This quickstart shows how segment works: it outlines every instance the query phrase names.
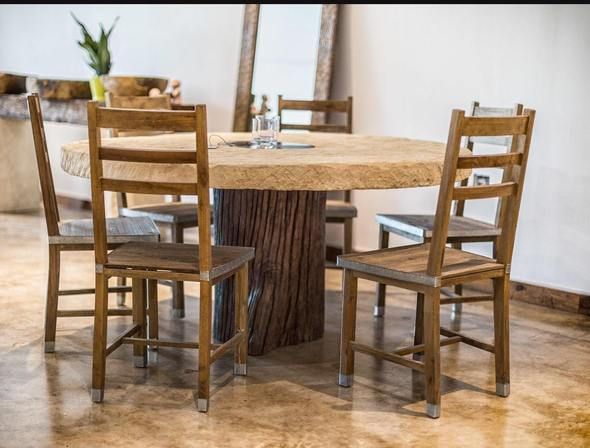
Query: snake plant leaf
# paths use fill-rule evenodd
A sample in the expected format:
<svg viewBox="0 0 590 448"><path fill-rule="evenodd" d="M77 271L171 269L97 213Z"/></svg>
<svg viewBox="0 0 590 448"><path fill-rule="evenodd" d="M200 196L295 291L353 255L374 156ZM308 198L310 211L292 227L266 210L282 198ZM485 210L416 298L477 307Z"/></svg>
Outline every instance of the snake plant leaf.
<svg viewBox="0 0 590 448"><path fill-rule="evenodd" d="M98 75L103 75L109 73L112 65L111 60L111 56L108 43L109 38L115 26L119 19L119 17L116 18L107 32L102 23L99 24L100 32L98 39L94 39L85 26L73 13L70 13L80 28L82 34L83 40L77 42L79 46L87 52L88 59L87 63L94 72Z"/></svg>
<svg viewBox="0 0 590 448"><path fill-rule="evenodd" d="M107 33L106 32L107 40L110 36L110 35L112 32L120 17L118 16L117 16L114 21L111 27Z"/></svg>

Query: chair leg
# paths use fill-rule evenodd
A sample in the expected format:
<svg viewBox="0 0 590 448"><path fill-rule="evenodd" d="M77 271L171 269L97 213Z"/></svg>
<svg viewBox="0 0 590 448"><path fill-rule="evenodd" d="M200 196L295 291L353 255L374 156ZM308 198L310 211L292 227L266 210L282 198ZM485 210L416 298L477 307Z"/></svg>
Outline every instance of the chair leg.
<svg viewBox="0 0 590 448"><path fill-rule="evenodd" d="M451 313L454 315L459 314L462 312L463 304L461 303L454 303L453 305L452 303ZM459 295L459 296L463 295L463 285L456 285L455 284L454 289L455 294Z"/></svg>
<svg viewBox="0 0 590 448"><path fill-rule="evenodd" d="M452 317L462 312L463 304L461 303L455 303L451 305L451 313ZM463 295L463 285L459 284L458 284L454 286L454 293L460 296ZM456 242L458 243L453 243L451 246L456 249L461 250L462 248L462 243L460 242Z"/></svg>
<svg viewBox="0 0 590 448"><path fill-rule="evenodd" d="M138 336L140 338L146 338L147 333L146 328L146 280L133 278L132 281L132 311L133 323L140 328ZM147 366L147 350L145 345L141 344L134 344L133 349L133 357L135 367L144 368Z"/></svg>
<svg viewBox="0 0 590 448"><path fill-rule="evenodd" d="M123 306L125 305L126 297L126 293L122 292L118 292L116 298L117 296L117 305L119 306ZM116 282L117 286L126 286L126 278L122 277L117 277Z"/></svg>
<svg viewBox="0 0 590 448"><path fill-rule="evenodd" d="M199 412L207 412L209 404L210 383L211 327L211 317L212 287L209 282L204 281L200 283L200 303L199 326L199 335L198 368L199 368L198 379L197 408Z"/></svg>
<svg viewBox="0 0 590 448"><path fill-rule="evenodd" d="M93 402L102 402L104 397L105 380L106 358L107 326L108 300L108 278L103 274L97 273L95 277L95 308L94 321L93 344L92 375L91 398Z"/></svg>
<svg viewBox="0 0 590 448"><path fill-rule="evenodd" d="M414 345L419 345L423 343L424 339L424 293L417 293L416 314L415 318L414 339ZM422 353L414 353L412 357L415 360L420 360L424 357Z"/></svg>
<svg viewBox="0 0 590 448"><path fill-rule="evenodd" d="M429 290L424 296L424 340L425 348L424 365L426 388L427 415L432 418L438 418L440 415L440 288Z"/></svg>
<svg viewBox="0 0 590 448"><path fill-rule="evenodd" d="M158 295L158 284L157 280L148 280L148 329L149 339L159 339ZM157 346L149 346L148 348L153 351L157 351Z"/></svg>
<svg viewBox="0 0 590 448"><path fill-rule="evenodd" d="M184 283L179 281L172 281L172 317L177 319L184 318L185 316ZM184 228L174 223L171 227L171 238L173 243L184 243Z"/></svg>
<svg viewBox="0 0 590 448"><path fill-rule="evenodd" d="M357 290L358 280L349 269L345 269L343 275L343 309L341 327L340 358L340 369L338 382L339 386L348 387L352 385L354 373L354 352L351 347L351 342L355 340L356 318L357 296Z"/></svg>
<svg viewBox="0 0 590 448"><path fill-rule="evenodd" d="M386 285L378 282L377 287L376 295L377 293L376 302L374 309L373 317L383 317L385 309ZM389 232L385 230L383 225L379 225L379 249L384 249L389 247Z"/></svg>
<svg viewBox="0 0 590 448"><path fill-rule="evenodd" d="M45 321L44 352L51 353L55 351L56 327L57 321L58 299L60 268L60 250L56 247L50 244L49 249L48 275L46 300Z"/></svg>
<svg viewBox="0 0 590 448"><path fill-rule="evenodd" d="M235 277L236 284L234 288L235 294L235 329L244 335L242 340L236 347L234 351L234 374L245 376L247 372L248 342L248 296L249 292L248 283L248 264L245 264L237 273Z"/></svg>
<svg viewBox="0 0 590 448"><path fill-rule="evenodd" d="M495 350L496 391L496 394L502 397L507 397L510 393L510 367L509 344L509 277L505 276L493 280L494 296L494 328Z"/></svg>
<svg viewBox="0 0 590 448"><path fill-rule="evenodd" d="M353 230L353 218L345 218L344 221L344 226L343 249L343 254L348 254L353 252L352 248Z"/></svg>

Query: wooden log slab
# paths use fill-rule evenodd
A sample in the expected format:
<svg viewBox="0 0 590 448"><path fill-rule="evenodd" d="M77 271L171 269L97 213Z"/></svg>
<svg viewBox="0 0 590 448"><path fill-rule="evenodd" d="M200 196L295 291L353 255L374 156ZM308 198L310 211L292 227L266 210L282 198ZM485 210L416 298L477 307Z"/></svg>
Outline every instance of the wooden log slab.
<svg viewBox="0 0 590 448"><path fill-rule="evenodd" d="M0 73L0 94L18 94L26 92L26 75L21 75L9 73Z"/></svg>
<svg viewBox="0 0 590 448"><path fill-rule="evenodd" d="M325 241L325 192L306 191L214 190L215 244L255 247L256 255L250 270L249 287L249 354L261 355L277 347L316 340L323 336L324 322L324 263ZM214 337L221 342L227 341L234 333L234 281L227 280L216 286Z"/></svg>
<svg viewBox="0 0 590 448"><path fill-rule="evenodd" d="M54 79L27 77L26 84L28 92L34 93L38 93L42 99L63 100L88 99L92 98L89 81L87 80L76 80Z"/></svg>
<svg viewBox="0 0 590 448"><path fill-rule="evenodd" d="M44 121L58 122L85 125L87 122L87 100L74 100L66 101L41 99L41 104ZM4 95L0 95L0 118L7 118L19 120L29 120L29 115L26 94L8 94ZM30 124L29 129L30 134Z"/></svg>
<svg viewBox="0 0 590 448"><path fill-rule="evenodd" d="M150 89L157 88L160 92L164 92L169 80L165 78L151 77L125 76L117 76L105 75L101 77L105 90L116 96L148 96Z"/></svg>

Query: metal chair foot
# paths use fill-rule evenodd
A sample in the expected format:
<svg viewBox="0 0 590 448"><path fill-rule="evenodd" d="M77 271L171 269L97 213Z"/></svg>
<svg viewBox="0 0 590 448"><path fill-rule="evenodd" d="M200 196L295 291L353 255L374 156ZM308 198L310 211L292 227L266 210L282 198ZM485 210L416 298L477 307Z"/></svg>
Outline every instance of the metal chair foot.
<svg viewBox="0 0 590 448"><path fill-rule="evenodd" d="M118 294L116 300L117 306L121 307L125 306L126 300L125 294Z"/></svg>
<svg viewBox="0 0 590 448"><path fill-rule="evenodd" d="M383 317L384 315L385 307L383 306L379 306L375 305L374 308L373 316L376 317Z"/></svg>
<svg viewBox="0 0 590 448"><path fill-rule="evenodd" d="M426 412L429 417L434 418L439 418L440 416L440 405L433 404L427 403L427 407Z"/></svg>
<svg viewBox="0 0 590 448"><path fill-rule="evenodd" d="M501 397L508 397L510 394L510 384L508 383L496 383L496 395L500 396Z"/></svg>
<svg viewBox="0 0 590 448"><path fill-rule="evenodd" d="M45 341L44 346L44 352L47 353L54 353L55 351L55 341Z"/></svg>
<svg viewBox="0 0 590 448"><path fill-rule="evenodd" d="M134 366L137 368L146 368L147 366L147 356L134 356L133 358L134 362Z"/></svg>
<svg viewBox="0 0 590 448"><path fill-rule="evenodd" d="M234 375L242 376L246 376L247 374L247 364L242 364L234 363L234 369L233 371Z"/></svg>
<svg viewBox="0 0 590 448"><path fill-rule="evenodd" d="M341 374L340 372L338 382L339 386L344 387L351 387L353 383L353 375L349 375Z"/></svg>
<svg viewBox="0 0 590 448"><path fill-rule="evenodd" d="M174 319L181 319L185 317L185 310L183 309L172 309L171 312L171 317Z"/></svg>
<svg viewBox="0 0 590 448"><path fill-rule="evenodd" d="M103 401L104 397L104 389L93 389L95 388L91 389L91 400L96 403L99 403Z"/></svg>
<svg viewBox="0 0 590 448"><path fill-rule="evenodd" d="M209 399L198 398L197 401L197 410L200 412L206 413L208 411Z"/></svg>
<svg viewBox="0 0 590 448"><path fill-rule="evenodd" d="M451 306L451 313L454 314L459 314L462 312L463 304L461 303L453 303Z"/></svg>

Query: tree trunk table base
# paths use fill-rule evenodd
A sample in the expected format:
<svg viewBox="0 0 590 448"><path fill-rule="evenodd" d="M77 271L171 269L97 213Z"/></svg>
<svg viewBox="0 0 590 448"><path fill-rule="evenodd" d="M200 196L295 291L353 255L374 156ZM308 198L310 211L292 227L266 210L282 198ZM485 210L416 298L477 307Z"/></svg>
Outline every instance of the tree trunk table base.
<svg viewBox="0 0 590 448"><path fill-rule="evenodd" d="M255 259L250 267L249 284L249 354L260 355L278 347L312 341L322 337L324 329L325 200L327 192L307 191L228 190L216 189L214 193L215 244L254 247L256 251ZM226 280L216 285L214 326L213 330L215 339L221 342L228 340L234 332L234 280Z"/></svg>

